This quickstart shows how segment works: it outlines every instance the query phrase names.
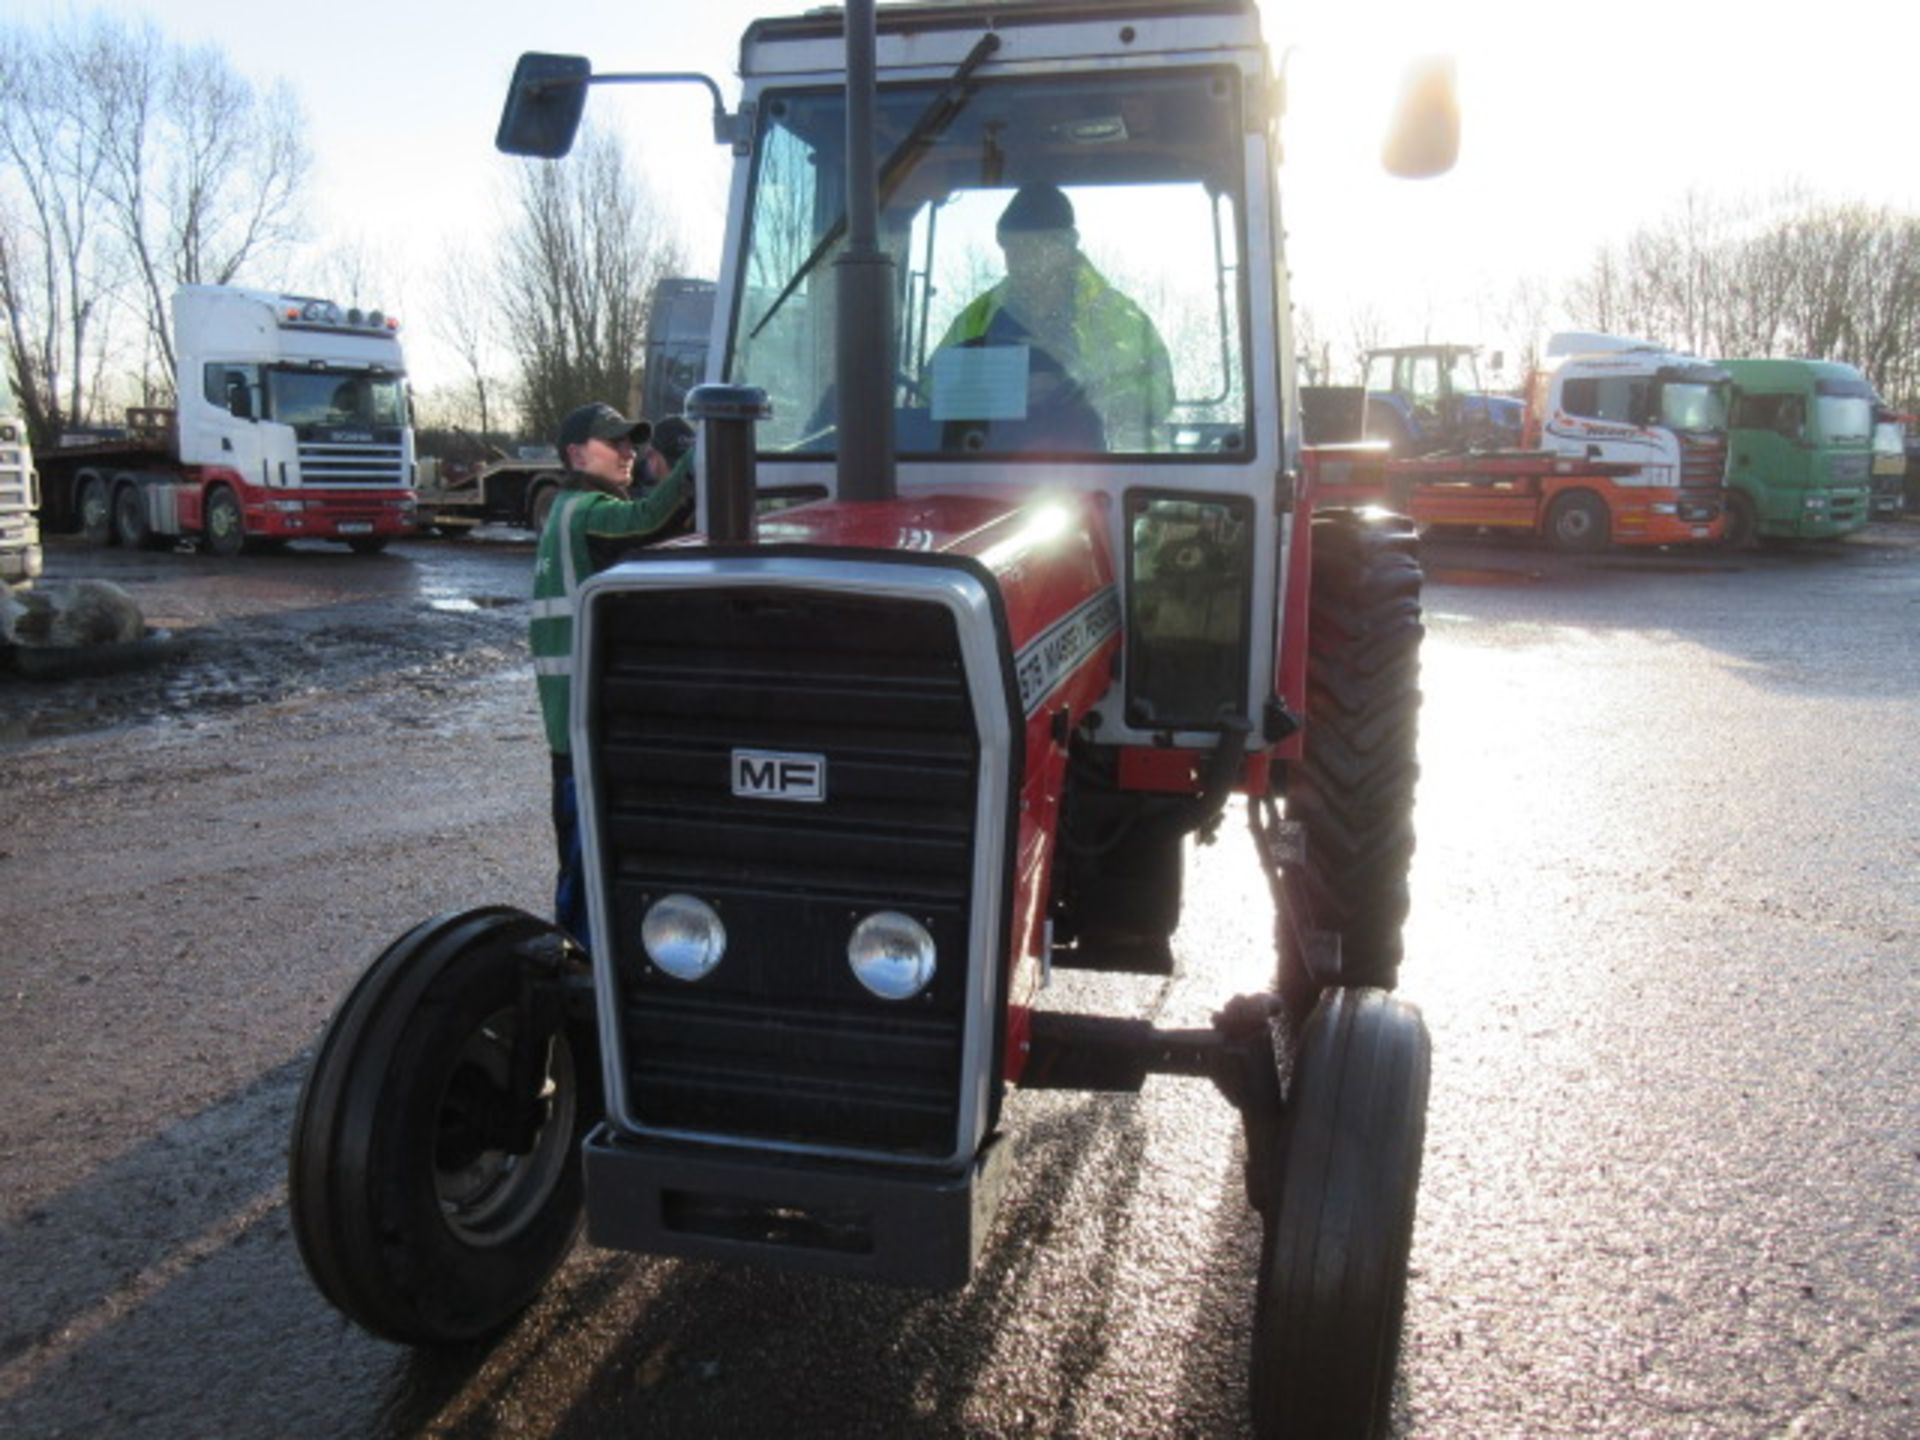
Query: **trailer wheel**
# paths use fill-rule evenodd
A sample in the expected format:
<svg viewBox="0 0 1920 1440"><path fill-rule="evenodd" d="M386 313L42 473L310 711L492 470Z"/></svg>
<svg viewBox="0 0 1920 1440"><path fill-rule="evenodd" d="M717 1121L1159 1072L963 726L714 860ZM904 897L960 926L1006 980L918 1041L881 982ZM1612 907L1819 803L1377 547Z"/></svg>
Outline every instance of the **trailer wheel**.
<svg viewBox="0 0 1920 1440"><path fill-rule="evenodd" d="M119 481L113 493L113 522L116 540L123 548L140 549L149 547L153 542L153 534L148 519L145 497L138 484L128 477Z"/></svg>
<svg viewBox="0 0 1920 1440"><path fill-rule="evenodd" d="M110 491L105 477L91 471L82 471L78 477L77 509L83 538L90 546L105 547L116 543L115 512Z"/></svg>
<svg viewBox="0 0 1920 1440"><path fill-rule="evenodd" d="M204 515L204 529L208 547L214 554L223 558L232 558L241 554L246 544L245 522L241 506L231 489L221 486L213 489L207 497Z"/></svg>
<svg viewBox="0 0 1920 1440"><path fill-rule="evenodd" d="M1547 537L1552 548L1563 553L1585 554L1603 550L1610 541L1610 517L1604 501L1590 491L1574 490L1559 495L1550 506L1546 518Z"/></svg>
<svg viewBox="0 0 1920 1440"><path fill-rule="evenodd" d="M1754 548L1758 539L1758 521L1756 508L1750 496L1740 491L1729 491L1726 500L1726 511L1722 542L1725 548L1732 551L1745 551Z"/></svg>
<svg viewBox="0 0 1920 1440"><path fill-rule="evenodd" d="M557 977L579 957L551 924L509 907L489 907L427 921L391 945L355 985L325 1030L296 1109L289 1160L289 1208L299 1251L318 1289L345 1315L378 1336L415 1345L463 1342L498 1331L529 1305L572 1245L580 1226L584 1198L579 1144L600 1115L598 1063L591 1020L569 1020L561 1007ZM518 1140L509 1136L518 1108L509 1092L517 1044L532 1108Z"/></svg>
<svg viewBox="0 0 1920 1440"><path fill-rule="evenodd" d="M1386 1429L1399 1350L1431 1069L1431 1041L1417 1009L1380 991L1337 988L1327 991L1305 1027L1291 1079L1275 1200L1266 1218L1252 1342L1250 1393L1256 1435L1265 1436L1375 1436Z"/></svg>
<svg viewBox="0 0 1920 1440"><path fill-rule="evenodd" d="M1393 989L1402 955L1402 927L1409 908L1408 873L1415 844L1412 815L1417 763L1418 678L1422 576L1416 537L1406 520L1377 512L1331 511L1313 517L1311 603L1308 626L1308 690L1301 760L1288 768L1286 817L1303 827L1305 860L1284 869L1280 943L1283 993L1310 997L1313 985L1306 958L1315 931L1333 932L1340 938L1342 983Z"/></svg>

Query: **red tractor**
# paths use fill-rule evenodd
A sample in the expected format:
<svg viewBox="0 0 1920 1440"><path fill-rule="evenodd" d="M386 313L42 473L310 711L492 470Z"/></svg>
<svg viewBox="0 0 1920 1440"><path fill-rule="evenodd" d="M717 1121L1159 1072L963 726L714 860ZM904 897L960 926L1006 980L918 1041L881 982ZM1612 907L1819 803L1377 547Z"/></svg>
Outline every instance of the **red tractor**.
<svg viewBox="0 0 1920 1440"><path fill-rule="evenodd" d="M289 1184L296 1237L319 1289L367 1330L418 1345L496 1333L533 1300L586 1222L594 1244L953 1289L969 1282L1016 1148L1002 1109L1012 1086L1136 1090L1151 1072L1209 1077L1245 1117L1247 1196L1265 1220L1250 1386L1261 1434L1369 1434L1384 1424L1397 1356L1429 1080L1429 1039L1416 1009L1395 997L1412 845L1421 571L1406 523L1350 511L1316 513L1301 482L1276 174L1281 97L1251 0L1115 0L873 7L754 23L742 40L740 113L715 117L737 160L709 375L688 406L703 428L698 531L599 574L579 592L572 727L589 869L592 956L549 922L498 906L427 921L386 949L325 1032L296 1115ZM1048 1010L1053 968L1170 972L1189 840L1211 839L1238 794L1278 906L1273 990L1227 1001L1206 1031ZM583 59L525 56L500 135L515 153L563 154L593 82ZM1051 308L1015 271L1049 246L1068 300Z"/></svg>

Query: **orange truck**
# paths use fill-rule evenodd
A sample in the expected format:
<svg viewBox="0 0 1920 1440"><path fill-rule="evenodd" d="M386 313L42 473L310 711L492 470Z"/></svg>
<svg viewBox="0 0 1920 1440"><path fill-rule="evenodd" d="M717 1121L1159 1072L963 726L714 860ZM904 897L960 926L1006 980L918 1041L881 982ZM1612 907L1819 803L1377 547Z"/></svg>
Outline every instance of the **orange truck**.
<svg viewBox="0 0 1920 1440"><path fill-rule="evenodd" d="M1529 533L1562 552L1593 552L1612 544L1663 545L1717 541L1724 523L1729 376L1716 365L1642 343L1581 332L1551 338L1545 363L1529 380L1521 448L1396 456L1381 444L1315 446L1307 455L1308 474L1321 499L1385 504L1427 527L1471 527Z"/></svg>

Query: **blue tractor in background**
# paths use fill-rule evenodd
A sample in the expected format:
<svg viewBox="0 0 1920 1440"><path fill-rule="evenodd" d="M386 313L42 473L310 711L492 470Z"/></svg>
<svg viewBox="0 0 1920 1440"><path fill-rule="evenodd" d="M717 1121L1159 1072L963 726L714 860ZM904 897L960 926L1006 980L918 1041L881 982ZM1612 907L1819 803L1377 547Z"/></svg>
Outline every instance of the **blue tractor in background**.
<svg viewBox="0 0 1920 1440"><path fill-rule="evenodd" d="M1385 441L1396 458L1412 458L1443 453L1517 449L1521 443L1524 403L1515 397L1487 393L1480 383L1477 347L1448 344L1425 344L1374 349L1367 354L1362 427L1365 439ZM1500 358L1496 353L1492 365L1499 370Z"/></svg>

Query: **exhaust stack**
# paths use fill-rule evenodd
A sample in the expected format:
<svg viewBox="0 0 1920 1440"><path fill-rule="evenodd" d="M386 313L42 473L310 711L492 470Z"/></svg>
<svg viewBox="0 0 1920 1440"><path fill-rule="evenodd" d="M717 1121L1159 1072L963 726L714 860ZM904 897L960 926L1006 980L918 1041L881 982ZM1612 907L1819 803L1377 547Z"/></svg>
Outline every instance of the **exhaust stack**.
<svg viewBox="0 0 1920 1440"><path fill-rule="evenodd" d="M877 244L878 182L874 137L876 23L875 0L847 0L845 11L846 76L847 242L835 263L837 282L836 341L836 400L838 435L837 495L845 501L885 501L896 496L894 411L893 406L894 261Z"/></svg>

